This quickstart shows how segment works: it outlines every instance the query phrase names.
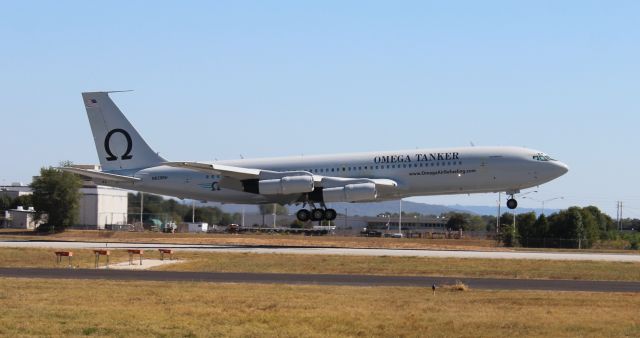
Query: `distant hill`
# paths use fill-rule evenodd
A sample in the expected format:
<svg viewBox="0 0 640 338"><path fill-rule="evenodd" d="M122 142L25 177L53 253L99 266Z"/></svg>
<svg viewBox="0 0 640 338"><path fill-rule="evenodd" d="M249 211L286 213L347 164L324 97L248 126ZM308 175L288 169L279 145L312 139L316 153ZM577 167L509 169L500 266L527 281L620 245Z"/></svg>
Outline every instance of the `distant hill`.
<svg viewBox="0 0 640 338"><path fill-rule="evenodd" d="M474 206L452 205L446 206L452 209L464 211L481 215L491 215L495 216L497 212L497 206ZM520 207L516 209L517 213L521 213L534 212L537 214L541 211L539 208L522 208ZM545 209L545 214L548 215L559 211L559 209ZM511 211L505 206L502 206L500 212L503 213Z"/></svg>

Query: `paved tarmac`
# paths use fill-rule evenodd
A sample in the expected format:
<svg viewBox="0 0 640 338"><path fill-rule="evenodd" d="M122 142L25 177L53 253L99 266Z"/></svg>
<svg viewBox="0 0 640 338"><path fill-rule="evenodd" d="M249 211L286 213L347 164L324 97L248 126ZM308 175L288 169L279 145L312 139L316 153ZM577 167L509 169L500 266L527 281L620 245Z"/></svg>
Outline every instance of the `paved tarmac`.
<svg viewBox="0 0 640 338"><path fill-rule="evenodd" d="M640 282L598 281L552 280L463 278L408 276L352 275L318 274L285 274L263 273L226 273L204 272L148 271L90 269L70 269L62 268L52 269L30 268L0 268L0 277L21 278L72 279L107 280L131 280L177 282L249 283L258 284L336 285L347 286L393 286L430 287L434 284L439 286L453 284L457 281L461 281L472 289L509 290L583 291L600 292L640 292Z"/></svg>
<svg viewBox="0 0 640 338"><path fill-rule="evenodd" d="M120 249L137 248L146 249L169 248L188 251L224 252L299 254L334 255L379 256L429 257L440 258L474 258L497 259L525 259L548 260L599 261L622 262L640 262L640 255L636 253L623 254L611 253L528 251L486 251L452 250L397 249L388 249L372 248L368 249L350 248L304 247L256 246L237 246L182 244L132 243L109 243L87 242L55 241L6 241L0 241L0 247L21 247L65 249L90 249L101 248Z"/></svg>

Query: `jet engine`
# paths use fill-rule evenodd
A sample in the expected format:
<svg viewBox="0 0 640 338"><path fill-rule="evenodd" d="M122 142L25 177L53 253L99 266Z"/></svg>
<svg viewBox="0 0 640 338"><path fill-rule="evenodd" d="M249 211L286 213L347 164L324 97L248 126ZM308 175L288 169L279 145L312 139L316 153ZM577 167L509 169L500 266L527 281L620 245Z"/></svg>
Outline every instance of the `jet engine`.
<svg viewBox="0 0 640 338"><path fill-rule="evenodd" d="M312 192L314 189L314 182L312 176L286 176L280 179L271 179L258 181L258 190L260 194L265 194L269 195L274 194L295 194Z"/></svg>
<svg viewBox="0 0 640 338"><path fill-rule="evenodd" d="M377 199L377 191L374 183L360 183L356 184L348 184L343 187L329 188L322 189L323 202L353 202L373 200Z"/></svg>

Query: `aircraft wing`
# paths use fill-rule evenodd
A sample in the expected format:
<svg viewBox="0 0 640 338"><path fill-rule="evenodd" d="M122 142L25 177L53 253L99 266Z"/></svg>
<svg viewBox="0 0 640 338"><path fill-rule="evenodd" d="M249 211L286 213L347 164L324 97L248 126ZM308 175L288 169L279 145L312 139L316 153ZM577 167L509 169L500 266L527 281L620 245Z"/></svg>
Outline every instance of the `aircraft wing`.
<svg viewBox="0 0 640 338"><path fill-rule="evenodd" d="M108 173L93 170L85 169L70 167L59 167L57 169L87 177L93 179L105 181L127 183L134 183L140 181L140 179L135 177L126 176Z"/></svg>
<svg viewBox="0 0 640 338"><path fill-rule="evenodd" d="M259 179L262 170L224 165L195 162L164 162L163 165L179 168L184 168L211 174L219 174L240 180L253 179Z"/></svg>
<svg viewBox="0 0 640 338"><path fill-rule="evenodd" d="M397 188L398 184L394 180L377 178L347 178L341 177L316 175L306 171L275 171L215 164L202 163L198 162L165 162L163 165L180 168L184 168L211 174L218 174L235 179L239 181L252 180L266 180L279 179L289 176L303 176L312 177L315 187L327 188L342 187L349 184L368 183L374 183L376 188L389 189ZM239 184L234 188L238 190L243 189ZM233 186L226 186L233 189Z"/></svg>

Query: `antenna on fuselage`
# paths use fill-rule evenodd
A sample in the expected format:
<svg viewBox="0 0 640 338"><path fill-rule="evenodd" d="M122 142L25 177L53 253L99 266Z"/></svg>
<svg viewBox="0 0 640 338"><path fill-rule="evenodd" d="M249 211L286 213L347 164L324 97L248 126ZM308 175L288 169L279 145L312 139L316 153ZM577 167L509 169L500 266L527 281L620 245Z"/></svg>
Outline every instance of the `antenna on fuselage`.
<svg viewBox="0 0 640 338"><path fill-rule="evenodd" d="M471 147L475 147L475 145L473 141L470 141L470 145Z"/></svg>

